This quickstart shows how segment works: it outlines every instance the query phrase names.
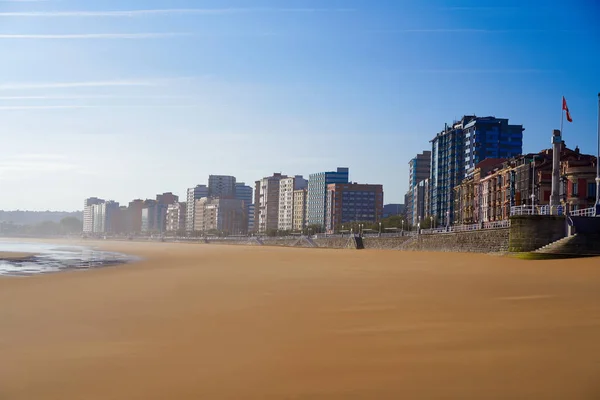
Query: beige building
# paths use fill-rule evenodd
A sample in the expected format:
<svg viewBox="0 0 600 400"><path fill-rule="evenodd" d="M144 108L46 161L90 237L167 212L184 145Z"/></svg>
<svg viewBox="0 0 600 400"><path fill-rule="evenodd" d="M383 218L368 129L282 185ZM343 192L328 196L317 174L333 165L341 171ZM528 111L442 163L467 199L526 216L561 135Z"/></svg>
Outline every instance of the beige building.
<svg viewBox="0 0 600 400"><path fill-rule="evenodd" d="M246 208L243 200L235 199L213 198L201 198L195 202L195 214L194 227L196 231L207 233L223 233L231 235L247 234L247 221Z"/></svg>
<svg viewBox="0 0 600 400"><path fill-rule="evenodd" d="M274 173L272 176L264 178L255 182L255 209L254 230L259 233L265 233L278 229L279 211L280 185L280 180L288 177L279 173Z"/></svg>
<svg viewBox="0 0 600 400"><path fill-rule="evenodd" d="M185 201L172 204L168 205L167 209L166 218L166 232L177 232L184 231L186 226L186 211L187 209Z"/></svg>
<svg viewBox="0 0 600 400"><path fill-rule="evenodd" d="M307 189L305 188L303 189L293 191L293 223L292 230L297 231L302 231L306 226L306 211Z"/></svg>
<svg viewBox="0 0 600 400"><path fill-rule="evenodd" d="M301 176L297 176L280 179L278 216L278 229L282 231L290 231L293 229L294 215L294 191L307 188L308 181Z"/></svg>

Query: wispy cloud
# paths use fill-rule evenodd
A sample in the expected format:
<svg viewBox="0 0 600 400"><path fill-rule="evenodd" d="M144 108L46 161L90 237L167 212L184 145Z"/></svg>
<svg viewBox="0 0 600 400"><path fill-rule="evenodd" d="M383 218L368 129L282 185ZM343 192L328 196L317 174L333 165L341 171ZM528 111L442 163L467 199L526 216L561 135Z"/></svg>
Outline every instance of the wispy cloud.
<svg viewBox="0 0 600 400"><path fill-rule="evenodd" d="M488 73L493 74L508 74L531 73L552 73L561 72L558 70L532 69L413 69L411 70L404 70L398 71L404 73L439 73L472 74L484 74Z"/></svg>
<svg viewBox="0 0 600 400"><path fill-rule="evenodd" d="M160 80L120 80L98 81L61 82L41 82L37 83L33 82L27 83L0 83L0 90L19 90L42 89L53 89L76 88L86 88L109 87L121 87L144 86L158 86L169 81L168 79Z"/></svg>
<svg viewBox="0 0 600 400"><path fill-rule="evenodd" d="M399 33L397 34L408 33L478 33L524 33L547 32L551 32L547 30L529 29L488 29L466 28L422 28L418 29L405 29L371 30L366 31L366 33L371 33L392 34Z"/></svg>
<svg viewBox="0 0 600 400"><path fill-rule="evenodd" d="M33 96L0 96L0 101L29 100L89 100L112 99L141 99L156 100L179 99L189 99L193 96L169 95L147 95L143 96L125 95L35 95Z"/></svg>
<svg viewBox="0 0 600 400"><path fill-rule="evenodd" d="M172 15L221 15L232 14L255 13L305 13L328 12L351 12L355 9L331 8L250 8L195 8L193 9L189 8L187 9L151 9L129 10L107 11L54 11L32 12L4 12L0 13L0 17L39 17L43 18L60 17L132 17L149 16Z"/></svg>
<svg viewBox="0 0 600 400"><path fill-rule="evenodd" d="M145 39L160 38L184 36L191 36L187 33L179 33L169 32L167 33L115 33L85 34L0 34L0 39L9 39L18 40L22 39L31 40L75 40L98 39Z"/></svg>
<svg viewBox="0 0 600 400"><path fill-rule="evenodd" d="M88 109L111 108L159 108L163 109L172 108L196 108L204 106L193 104L173 104L159 105L141 104L137 105L135 104L119 105L108 104L104 105L50 105L30 106L26 105L22 106L0 106L0 111L36 110L66 109Z"/></svg>
<svg viewBox="0 0 600 400"><path fill-rule="evenodd" d="M441 10L458 11L512 11L519 10L521 7L513 6L455 6L453 7L444 7L440 8Z"/></svg>

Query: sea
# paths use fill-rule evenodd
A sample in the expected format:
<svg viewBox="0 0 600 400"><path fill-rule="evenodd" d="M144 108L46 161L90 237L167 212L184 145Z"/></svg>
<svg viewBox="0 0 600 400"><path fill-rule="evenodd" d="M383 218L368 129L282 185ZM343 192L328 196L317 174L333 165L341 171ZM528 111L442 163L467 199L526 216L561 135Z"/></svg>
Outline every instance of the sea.
<svg viewBox="0 0 600 400"><path fill-rule="evenodd" d="M136 260L136 257L118 253L105 251L83 246L59 245L53 244L6 241L0 240L0 276L28 276L46 273L53 273L70 270L84 270L111 265L124 264ZM29 253L34 255L22 260L2 260L1 252Z"/></svg>

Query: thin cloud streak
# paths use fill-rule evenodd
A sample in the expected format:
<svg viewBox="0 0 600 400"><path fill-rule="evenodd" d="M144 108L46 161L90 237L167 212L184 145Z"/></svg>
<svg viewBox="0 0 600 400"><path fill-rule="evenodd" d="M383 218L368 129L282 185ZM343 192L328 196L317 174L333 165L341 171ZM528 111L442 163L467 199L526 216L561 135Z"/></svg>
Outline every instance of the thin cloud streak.
<svg viewBox="0 0 600 400"><path fill-rule="evenodd" d="M66 17L133 17L163 15L221 15L251 13L305 13L328 12L351 12L356 10L338 8L334 9L318 8L221 8L207 9L156 9L134 10L108 11L56 11L34 12L1 12L0 17L36 17L43 18Z"/></svg>
<svg viewBox="0 0 600 400"><path fill-rule="evenodd" d="M191 104L189 105L52 105L30 106L0 106L0 111L32 110L61 109L88 109L111 108L181 108L193 108L204 107L200 105Z"/></svg>
<svg viewBox="0 0 600 400"><path fill-rule="evenodd" d="M507 30L499 29L496 30L492 29L460 28L450 28L428 29L401 29L379 30L370 30L365 33L380 33L384 34L405 33L520 33L551 32L553 31L547 30L525 29L505 29Z"/></svg>
<svg viewBox="0 0 600 400"><path fill-rule="evenodd" d="M0 83L0 90L19 90L42 89L57 89L80 88L113 87L152 86L158 86L172 80L166 79L162 80L124 80L102 81L67 82L53 82L31 83ZM175 78L178 80L184 78Z"/></svg>
<svg viewBox="0 0 600 400"><path fill-rule="evenodd" d="M459 74L478 73L476 74L483 73L556 73L562 71L556 70L530 69L414 69L412 70L402 70L397 72L408 73L455 73Z"/></svg>
<svg viewBox="0 0 600 400"><path fill-rule="evenodd" d="M46 40L70 40L103 39L145 39L188 36L192 34L186 33L174 33L171 32L167 33L112 33L90 34L0 34L0 39L7 39Z"/></svg>
<svg viewBox="0 0 600 400"><path fill-rule="evenodd" d="M167 95L149 95L145 96L111 95L63 95L65 96L57 95L39 95L35 96L0 96L0 101L25 100L89 100L112 99L156 99L160 100L163 99L191 99L193 96Z"/></svg>

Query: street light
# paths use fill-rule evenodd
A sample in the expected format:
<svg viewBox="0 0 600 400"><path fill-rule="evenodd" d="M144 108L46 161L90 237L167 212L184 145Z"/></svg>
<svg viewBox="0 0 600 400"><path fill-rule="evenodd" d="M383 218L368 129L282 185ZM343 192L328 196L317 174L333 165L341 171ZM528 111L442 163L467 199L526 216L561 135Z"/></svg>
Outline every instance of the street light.
<svg viewBox="0 0 600 400"><path fill-rule="evenodd" d="M536 155L533 155L532 160L532 166L533 170L532 175L532 190L531 194L532 208L532 215L533 213L533 212L535 204L535 161Z"/></svg>

